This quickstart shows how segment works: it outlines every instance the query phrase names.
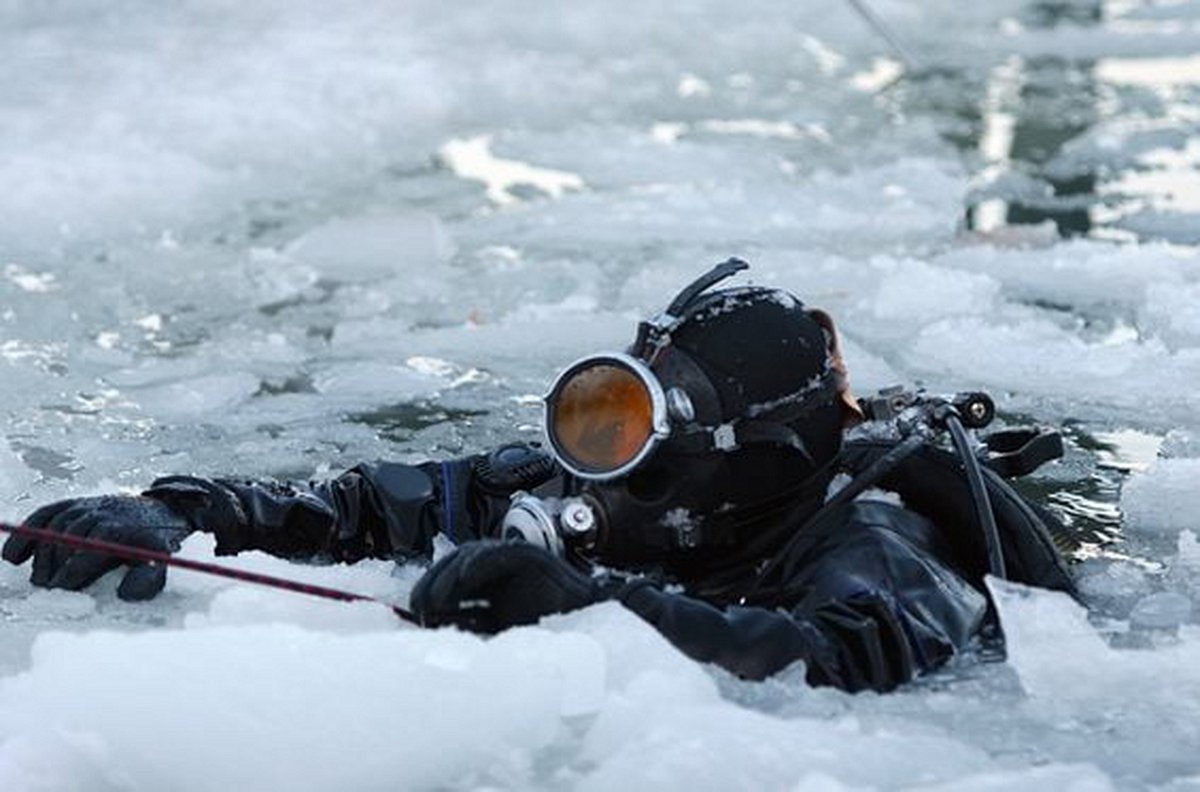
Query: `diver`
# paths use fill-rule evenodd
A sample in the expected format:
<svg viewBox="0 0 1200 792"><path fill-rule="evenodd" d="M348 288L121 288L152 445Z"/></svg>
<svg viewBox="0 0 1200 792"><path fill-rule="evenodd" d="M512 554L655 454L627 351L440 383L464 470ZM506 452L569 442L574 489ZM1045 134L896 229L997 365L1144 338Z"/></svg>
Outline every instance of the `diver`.
<svg viewBox="0 0 1200 792"><path fill-rule="evenodd" d="M785 291L757 286L714 287L748 265L730 258L684 289L660 315L641 323L629 350L588 356L563 370L546 399L546 444L510 444L483 455L411 465L383 461L363 463L330 480L298 483L175 476L158 479L142 494L86 497L49 504L29 516L26 526L172 552L195 530L214 534L218 555L258 550L286 558L353 562L367 557L428 562L439 534L457 546L430 565L411 594L411 607L426 627L452 626L488 635L605 600L618 600L687 655L752 680L765 679L802 660L808 683L851 690L890 690L960 655L1001 640L983 579L989 572L1032 585L1073 592L1069 571L1054 544L1055 517L1019 496L1004 480L1048 459L1042 435L1007 432L970 444L963 428L990 422L989 403L931 399L895 392L861 402L851 395L833 320ZM79 590L124 563L117 558L14 535L3 545L3 559L18 565L31 559L34 585ZM147 600L164 588L166 570L160 564L132 564L117 589L122 599Z"/></svg>

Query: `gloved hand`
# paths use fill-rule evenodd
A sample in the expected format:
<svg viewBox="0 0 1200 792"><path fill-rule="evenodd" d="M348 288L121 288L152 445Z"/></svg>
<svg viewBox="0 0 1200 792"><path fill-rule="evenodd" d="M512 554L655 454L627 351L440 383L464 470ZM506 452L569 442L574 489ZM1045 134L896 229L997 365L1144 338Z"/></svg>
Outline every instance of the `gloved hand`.
<svg viewBox="0 0 1200 792"><path fill-rule="evenodd" d="M147 497L111 495L64 500L36 510L23 525L76 536L93 538L164 552L174 552L193 529L187 521L162 502ZM6 541L0 554L4 560L18 565L33 557L31 582L38 586L78 590L90 585L107 572L129 562L116 558L14 535ZM165 584L166 567L135 562L125 574L116 592L121 599L133 601L150 599L158 594Z"/></svg>
<svg viewBox="0 0 1200 792"><path fill-rule="evenodd" d="M544 615L575 610L615 595L616 586L588 576L545 550L525 542L484 540L465 543L434 564L418 582L411 595L411 608L425 626L453 625L476 633L493 634L513 626L535 623Z"/></svg>

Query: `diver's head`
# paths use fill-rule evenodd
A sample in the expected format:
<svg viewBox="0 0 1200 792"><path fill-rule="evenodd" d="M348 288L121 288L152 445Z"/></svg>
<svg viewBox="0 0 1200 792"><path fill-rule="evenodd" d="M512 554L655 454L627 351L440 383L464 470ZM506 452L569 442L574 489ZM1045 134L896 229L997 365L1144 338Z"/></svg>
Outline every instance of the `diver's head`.
<svg viewBox="0 0 1200 792"><path fill-rule="evenodd" d="M598 530L589 538L591 555L605 563L660 564L679 569L698 563L707 567L761 544L760 526L783 510L821 501L840 444L842 427L855 402L849 397L831 320L782 290L748 286L708 291L713 285L748 266L732 258L688 286L659 317L641 323L636 341L626 352L593 355L571 364L556 380L545 402L548 441L558 461L581 481L580 491L598 513Z"/></svg>

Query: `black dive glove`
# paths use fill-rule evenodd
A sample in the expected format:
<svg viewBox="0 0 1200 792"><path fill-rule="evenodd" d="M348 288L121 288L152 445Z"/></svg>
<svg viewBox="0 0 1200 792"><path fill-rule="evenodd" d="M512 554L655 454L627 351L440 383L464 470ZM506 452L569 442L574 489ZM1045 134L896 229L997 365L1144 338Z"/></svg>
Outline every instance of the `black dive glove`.
<svg viewBox="0 0 1200 792"><path fill-rule="evenodd" d="M434 564L418 582L411 595L411 606L423 625L433 627L451 625L477 633L493 634L514 626L534 623L546 615L575 610L617 595L621 585L612 581L590 577L556 556L527 542L483 540L465 543Z"/></svg>
<svg viewBox="0 0 1200 792"><path fill-rule="evenodd" d="M143 496L108 495L65 500L48 505L34 512L23 524L29 527L130 545L141 548L169 553L178 550L182 542L193 530L188 521L162 502ZM129 562L113 557L14 535L6 541L0 554L8 562L19 565L33 557L31 581L35 586L79 590L91 584L109 571ZM134 601L152 599L165 585L166 567L133 562L119 585L117 593L121 599Z"/></svg>

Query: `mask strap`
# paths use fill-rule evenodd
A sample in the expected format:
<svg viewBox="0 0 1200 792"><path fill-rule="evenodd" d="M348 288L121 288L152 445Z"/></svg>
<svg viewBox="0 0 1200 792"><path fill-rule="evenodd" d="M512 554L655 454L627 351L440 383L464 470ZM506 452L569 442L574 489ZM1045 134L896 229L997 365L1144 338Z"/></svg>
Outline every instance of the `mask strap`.
<svg viewBox="0 0 1200 792"><path fill-rule="evenodd" d="M729 452L749 445L766 444L789 448L797 451L812 464L814 460L800 436L790 427L773 421L746 419L739 419L716 427L695 425L685 428L671 440L671 450L678 453L695 455L717 452Z"/></svg>
<svg viewBox="0 0 1200 792"><path fill-rule="evenodd" d="M825 373L805 388L770 405L760 405L747 411L746 415L716 426L696 424L685 426L672 439L672 448L685 453L708 453L714 451L727 452L750 444L768 444L792 448L814 464L811 454L797 432L789 425L805 419L808 415L839 398L839 378L835 371L828 369Z"/></svg>
<svg viewBox="0 0 1200 792"><path fill-rule="evenodd" d="M749 264L738 258L732 257L718 264L680 291L663 312L651 320L639 322L637 335L631 351L634 356L649 361L668 342L670 333L679 324L686 309L702 293L716 284L740 272L749 268Z"/></svg>
<svg viewBox="0 0 1200 792"><path fill-rule="evenodd" d="M748 263L736 257L732 257L716 265L708 272L698 278L679 293L669 305L665 313L674 318L678 318L688 305L695 300L697 296L719 282L749 268Z"/></svg>

